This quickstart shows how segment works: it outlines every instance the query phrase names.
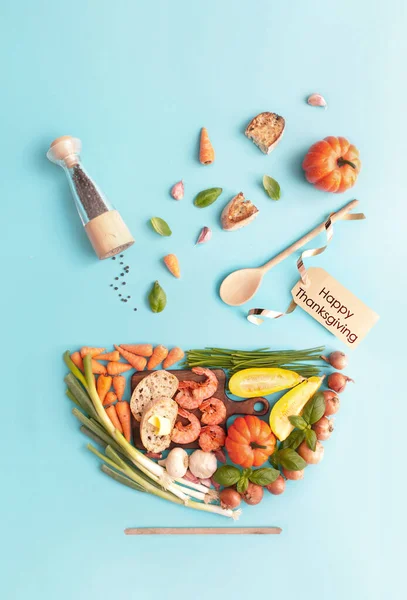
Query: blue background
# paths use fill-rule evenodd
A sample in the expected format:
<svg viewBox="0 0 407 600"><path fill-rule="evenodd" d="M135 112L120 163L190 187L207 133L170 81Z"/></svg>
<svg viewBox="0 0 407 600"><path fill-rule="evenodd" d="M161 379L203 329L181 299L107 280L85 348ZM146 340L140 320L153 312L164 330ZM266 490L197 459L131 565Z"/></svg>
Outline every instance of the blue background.
<svg viewBox="0 0 407 600"><path fill-rule="evenodd" d="M216 0L197 2L74 0L68 2L3 0L0 11L1 93L2 386L1 596L8 599L201 598L264 596L310 599L401 598L403 497L396 488L404 476L402 458L405 352L401 295L405 288L405 197L400 185L405 173L405 109L406 9L403 0L277 2ZM192 348L206 346L296 348L325 344L331 349L342 346L303 311L257 328L243 319L247 307L234 309L222 304L216 292L221 278L235 268L260 264L355 196L369 219L361 223L338 223L329 251L308 263L322 266L382 316L378 324L351 357L349 373L357 383L348 387L322 465L307 469L304 481L290 483L285 494L244 510L239 525L280 525L284 534L270 537L133 538L122 535L125 526L227 526L222 518L190 511L118 486L99 472L97 460L89 454L64 394L62 352L85 344L106 345L144 341ZM135 304L120 303L109 286L117 270L115 261L98 262L91 250L73 206L63 172L44 158L50 141L67 132L82 138L84 163L124 217L138 241L124 259L131 267L127 289ZM310 144L327 135L347 135L360 149L363 166L357 185L348 194L332 195L318 192L304 180L300 163ZM248 120L264 109L280 113L288 121L283 143L267 157L242 135ZM285 309L297 276L293 257L269 273L253 305ZM218 220L223 204L240 190L261 209L257 221L237 233L222 233ZM197 162L198 132L205 124L218 154L214 166L204 167ZM160 316L149 312L145 296L156 278L168 294L168 306ZM211 207L200 211L191 202L198 190L214 186L224 187L223 196ZM282 200L275 204L260 188L264 172L280 181ZM174 280L159 260L169 251L179 255L183 279ZM174 235L160 239L146 223L154 215L167 219ZM328 111L307 106L306 97L317 90L328 98ZM185 180L185 199L177 204L169 195L169 187L180 178ZM208 245L193 247L202 225L213 228L213 238Z"/></svg>

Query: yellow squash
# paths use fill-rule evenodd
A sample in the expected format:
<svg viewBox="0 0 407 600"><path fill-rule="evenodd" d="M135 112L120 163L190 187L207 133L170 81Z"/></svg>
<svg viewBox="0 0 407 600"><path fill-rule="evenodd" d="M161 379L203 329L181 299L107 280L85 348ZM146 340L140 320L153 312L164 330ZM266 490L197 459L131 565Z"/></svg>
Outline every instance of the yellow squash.
<svg viewBox="0 0 407 600"><path fill-rule="evenodd" d="M229 388L231 393L239 397L248 398L269 395L296 386L305 379L293 371L279 368L250 368L239 371L232 376L229 382Z"/></svg>
<svg viewBox="0 0 407 600"><path fill-rule="evenodd" d="M303 381L293 389L286 393L274 406L271 412L269 421L270 427L273 432L280 441L285 440L295 427L290 422L288 416L299 416L309 399L313 396L322 384L323 377L312 377L307 380Z"/></svg>

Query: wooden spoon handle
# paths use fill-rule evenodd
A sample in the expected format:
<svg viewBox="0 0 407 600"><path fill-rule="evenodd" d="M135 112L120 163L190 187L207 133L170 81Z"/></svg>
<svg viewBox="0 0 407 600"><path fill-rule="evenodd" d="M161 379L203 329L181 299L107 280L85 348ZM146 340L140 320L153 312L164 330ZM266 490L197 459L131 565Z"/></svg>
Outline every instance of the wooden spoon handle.
<svg viewBox="0 0 407 600"><path fill-rule="evenodd" d="M306 244L318 235L325 230L325 221L320 224L284 250L262 266L261 269L266 272ZM360 201L357 200L353 200L338 211L331 215L331 221L334 222L340 219L356 207Z"/></svg>
<svg viewBox="0 0 407 600"><path fill-rule="evenodd" d="M192 535L196 534L203 535L230 534L234 535L239 534L280 534L283 530L278 527L247 527L215 528L209 527L207 528L128 528L123 531L127 535Z"/></svg>

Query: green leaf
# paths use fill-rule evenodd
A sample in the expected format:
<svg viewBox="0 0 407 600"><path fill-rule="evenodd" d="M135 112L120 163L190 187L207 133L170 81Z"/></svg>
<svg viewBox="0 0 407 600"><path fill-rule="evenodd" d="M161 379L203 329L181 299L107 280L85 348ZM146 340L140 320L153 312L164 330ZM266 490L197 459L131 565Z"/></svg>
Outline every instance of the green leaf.
<svg viewBox="0 0 407 600"><path fill-rule="evenodd" d="M317 422L324 415L325 409L325 403L324 396L322 392L318 392L308 401L304 408L302 415L303 419L309 424L311 425Z"/></svg>
<svg viewBox="0 0 407 600"><path fill-rule="evenodd" d="M172 232L168 224L162 219L158 217L152 217L150 220L152 226L157 233L162 236L171 236Z"/></svg>
<svg viewBox="0 0 407 600"><path fill-rule="evenodd" d="M289 448L296 450L297 447L304 441L305 437L305 431L299 430L295 430L291 432L291 433L281 444L280 449Z"/></svg>
<svg viewBox="0 0 407 600"><path fill-rule="evenodd" d="M278 462L284 469L296 471L304 469L307 465L304 459L294 450L290 448L286 448L278 451Z"/></svg>
<svg viewBox="0 0 407 600"><path fill-rule="evenodd" d="M280 475L280 471L276 469L272 468L261 468L253 471L249 476L250 481L261 486L265 486L269 484L274 482L278 477Z"/></svg>
<svg viewBox="0 0 407 600"><path fill-rule="evenodd" d="M237 483L237 487L236 488L238 492L238 493L242 494L245 493L248 487L249 481L248 477L244 475L242 475Z"/></svg>
<svg viewBox="0 0 407 600"><path fill-rule="evenodd" d="M295 427L300 430L303 430L307 428L307 423L301 416L297 416L293 415L288 417L291 424Z"/></svg>
<svg viewBox="0 0 407 600"><path fill-rule="evenodd" d="M217 188L210 188L202 191L197 194L194 200L194 205L200 208L204 208L209 206L215 202L222 192L222 188L215 187Z"/></svg>
<svg viewBox="0 0 407 600"><path fill-rule="evenodd" d="M237 483L241 477L241 473L238 468L230 465L224 465L217 469L213 477L216 482L225 487L230 487Z"/></svg>
<svg viewBox="0 0 407 600"><path fill-rule="evenodd" d="M315 431L311 429L310 429L305 432L305 436L306 442L309 448L313 451L315 451L316 447L317 437Z"/></svg>
<svg viewBox="0 0 407 600"><path fill-rule="evenodd" d="M281 196L281 193L280 186L276 180L275 180L271 177L267 175L263 175L263 186L267 194L271 199L275 200L279 200Z"/></svg>
<svg viewBox="0 0 407 600"><path fill-rule="evenodd" d="M271 465L272 464L274 468L278 469L278 461L277 459L278 451L276 451L269 457L269 461Z"/></svg>
<svg viewBox="0 0 407 600"><path fill-rule="evenodd" d="M149 300L149 304L151 309L153 313L158 313L163 311L166 305L167 301L166 295L164 291L157 280L153 285L148 298Z"/></svg>

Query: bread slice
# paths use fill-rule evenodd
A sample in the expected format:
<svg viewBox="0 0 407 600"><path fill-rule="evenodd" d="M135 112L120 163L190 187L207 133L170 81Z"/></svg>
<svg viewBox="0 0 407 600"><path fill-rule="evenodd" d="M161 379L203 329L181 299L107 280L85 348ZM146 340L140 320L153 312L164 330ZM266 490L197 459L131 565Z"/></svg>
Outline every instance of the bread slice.
<svg viewBox="0 0 407 600"><path fill-rule="evenodd" d="M164 396L151 401L145 408L141 417L140 432L141 442L148 452L159 453L168 448L171 442L171 433L163 436L157 436L155 427L148 421L154 414L169 420L171 425L171 432L174 426L178 412L178 406L176 402L169 397Z"/></svg>
<svg viewBox="0 0 407 600"><path fill-rule="evenodd" d="M258 115L250 122L245 131L245 135L257 145L263 153L268 154L274 149L281 139L283 135L285 127L285 121L283 117L275 113L265 112Z"/></svg>
<svg viewBox="0 0 407 600"><path fill-rule="evenodd" d="M247 225L256 218L259 212L256 206L254 206L250 200L245 200L244 194L241 192L228 203L223 210L221 217L221 223L223 230L230 231L238 229Z"/></svg>
<svg viewBox="0 0 407 600"><path fill-rule="evenodd" d="M177 391L179 382L176 376L164 370L157 370L143 378L138 384L133 392L130 402L131 411L136 421L140 422L142 417L143 410L149 402L163 396L172 398L176 391Z"/></svg>

